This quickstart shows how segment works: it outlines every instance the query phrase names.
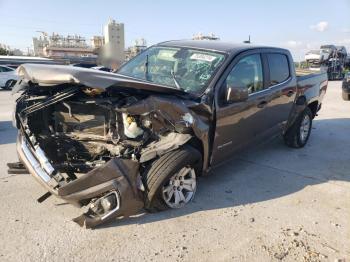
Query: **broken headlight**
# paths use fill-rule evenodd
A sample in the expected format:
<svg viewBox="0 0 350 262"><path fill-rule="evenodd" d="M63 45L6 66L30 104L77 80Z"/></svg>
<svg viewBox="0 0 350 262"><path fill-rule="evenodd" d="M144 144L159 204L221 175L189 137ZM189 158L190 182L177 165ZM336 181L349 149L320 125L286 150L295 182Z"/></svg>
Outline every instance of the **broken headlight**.
<svg viewBox="0 0 350 262"><path fill-rule="evenodd" d="M95 214L101 217L102 220L105 219L120 208L120 199L119 194L117 191L113 191L109 193L100 198L99 198L90 204L90 210Z"/></svg>

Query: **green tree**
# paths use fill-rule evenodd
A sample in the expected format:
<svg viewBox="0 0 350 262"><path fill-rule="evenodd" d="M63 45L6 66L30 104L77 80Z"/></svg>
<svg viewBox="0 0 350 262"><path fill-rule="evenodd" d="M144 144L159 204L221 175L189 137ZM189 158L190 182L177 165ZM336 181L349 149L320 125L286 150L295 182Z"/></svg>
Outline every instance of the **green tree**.
<svg viewBox="0 0 350 262"><path fill-rule="evenodd" d="M5 49L0 47L0 55L11 55L10 52Z"/></svg>

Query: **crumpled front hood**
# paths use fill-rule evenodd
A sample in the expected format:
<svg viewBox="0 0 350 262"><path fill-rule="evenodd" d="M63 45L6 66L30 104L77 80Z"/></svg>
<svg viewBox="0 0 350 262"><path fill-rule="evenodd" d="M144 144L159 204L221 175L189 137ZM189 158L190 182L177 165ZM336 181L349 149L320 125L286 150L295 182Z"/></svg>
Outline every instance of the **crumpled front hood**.
<svg viewBox="0 0 350 262"><path fill-rule="evenodd" d="M30 82L44 86L51 86L68 83L75 84L80 84L87 87L103 89L110 87L115 86L160 92L165 93L171 93L186 94L183 91L173 88L149 82L143 81L118 74L91 69L62 65L53 65L31 64L23 64L17 68L17 73L20 77L28 82Z"/></svg>

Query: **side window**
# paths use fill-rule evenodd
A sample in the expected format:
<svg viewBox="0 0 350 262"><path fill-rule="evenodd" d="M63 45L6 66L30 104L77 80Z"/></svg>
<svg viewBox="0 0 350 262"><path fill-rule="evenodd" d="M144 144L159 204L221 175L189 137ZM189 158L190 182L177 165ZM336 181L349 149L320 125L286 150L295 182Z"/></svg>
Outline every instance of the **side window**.
<svg viewBox="0 0 350 262"><path fill-rule="evenodd" d="M6 72L3 70L4 68L0 66L0 72Z"/></svg>
<svg viewBox="0 0 350 262"><path fill-rule="evenodd" d="M263 90L263 74L261 58L259 54L253 54L255 55L250 55L243 58L237 63L229 74L226 80L226 85L231 87L245 89L243 88L247 88L249 94Z"/></svg>
<svg viewBox="0 0 350 262"><path fill-rule="evenodd" d="M267 54L267 56L270 72L270 81L269 86L272 86L280 83L285 81L286 80L290 77L290 73L288 59L286 55L280 54Z"/></svg>
<svg viewBox="0 0 350 262"><path fill-rule="evenodd" d="M15 71L9 68L6 67L2 69L4 69L4 72L8 72Z"/></svg>

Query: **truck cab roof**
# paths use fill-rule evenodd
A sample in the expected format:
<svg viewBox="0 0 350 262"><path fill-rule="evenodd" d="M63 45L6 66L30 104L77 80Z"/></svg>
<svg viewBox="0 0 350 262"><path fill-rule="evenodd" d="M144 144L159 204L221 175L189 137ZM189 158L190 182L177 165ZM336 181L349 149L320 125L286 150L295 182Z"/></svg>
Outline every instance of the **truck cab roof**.
<svg viewBox="0 0 350 262"><path fill-rule="evenodd" d="M260 48L266 48L280 50L285 50L283 49L274 47L255 45L250 44L236 43L213 40L171 40L173 41L168 41L157 44L157 45L161 46L178 47L183 47L199 49L215 51L216 52L221 52L229 54L237 53L248 50Z"/></svg>

